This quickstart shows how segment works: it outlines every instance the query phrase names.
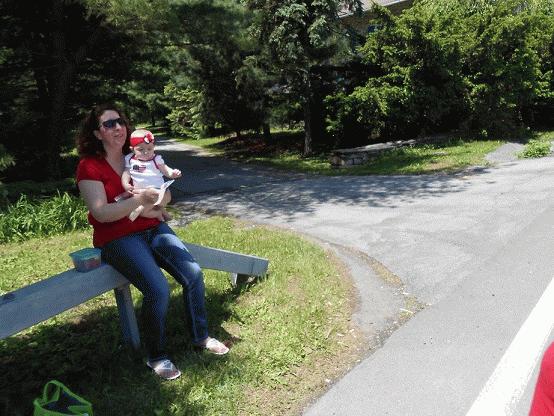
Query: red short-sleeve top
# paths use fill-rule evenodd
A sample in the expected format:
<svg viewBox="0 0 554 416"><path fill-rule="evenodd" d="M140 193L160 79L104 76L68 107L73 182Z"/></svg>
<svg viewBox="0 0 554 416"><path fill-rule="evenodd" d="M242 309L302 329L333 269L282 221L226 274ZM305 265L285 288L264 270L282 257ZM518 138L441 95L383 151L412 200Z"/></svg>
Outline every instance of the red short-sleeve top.
<svg viewBox="0 0 554 416"><path fill-rule="evenodd" d="M125 192L121 182L121 178L103 157L85 157L80 160L77 168L76 177L77 184L82 180L90 180L102 182L106 193L108 203L115 203L115 197ZM156 226L160 223L159 219L139 217L134 221L130 221L126 216L116 221L103 223L96 220L89 211L88 220L93 228L93 246L100 247L111 241L129 234L151 228Z"/></svg>

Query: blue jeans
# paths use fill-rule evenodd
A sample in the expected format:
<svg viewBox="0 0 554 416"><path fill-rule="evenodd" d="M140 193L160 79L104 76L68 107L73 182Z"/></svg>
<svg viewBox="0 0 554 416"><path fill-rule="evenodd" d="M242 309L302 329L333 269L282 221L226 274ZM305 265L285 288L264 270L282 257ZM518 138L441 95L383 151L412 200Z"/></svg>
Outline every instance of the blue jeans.
<svg viewBox="0 0 554 416"><path fill-rule="evenodd" d="M205 289L202 271L182 242L165 222L156 227L108 242L102 249L102 260L109 264L126 277L143 295L142 316L146 333L145 339L150 361L167 358L165 347L165 322L170 296L169 285L160 267L166 270L183 288L183 296L189 325L193 344L199 344L208 337L207 316L205 305Z"/></svg>

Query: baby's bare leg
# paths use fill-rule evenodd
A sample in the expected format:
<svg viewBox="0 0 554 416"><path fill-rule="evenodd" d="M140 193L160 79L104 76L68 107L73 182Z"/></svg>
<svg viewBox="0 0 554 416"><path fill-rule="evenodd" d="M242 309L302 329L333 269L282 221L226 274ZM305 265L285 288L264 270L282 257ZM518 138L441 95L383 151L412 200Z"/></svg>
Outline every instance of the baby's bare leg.
<svg viewBox="0 0 554 416"><path fill-rule="evenodd" d="M129 214L128 218L133 222L139 215L143 217L150 218L157 218L163 221L163 217L160 213L155 210L156 206L150 205L141 205L135 209ZM139 193L144 191L144 189L136 189L135 191L139 192Z"/></svg>
<svg viewBox="0 0 554 416"><path fill-rule="evenodd" d="M140 205L131 212L128 217L131 221L133 221L139 216L142 214L145 208L143 205Z"/></svg>
<svg viewBox="0 0 554 416"><path fill-rule="evenodd" d="M161 212L161 217L156 215L157 216L153 216L161 221L168 221L172 219L172 218L171 214L164 208L167 206L167 202L163 202L166 201L170 201L171 199L171 195L169 190L166 190L165 193L168 194L169 198L164 198L164 200L159 204L153 207L157 209L157 212Z"/></svg>
<svg viewBox="0 0 554 416"><path fill-rule="evenodd" d="M168 221L172 219L172 218L171 214L164 208L167 206L167 202L164 203L163 200L159 205L160 208L162 212L162 215L165 221ZM169 198L166 200L169 201L171 200L171 194L169 189L166 189L165 193L167 194Z"/></svg>
<svg viewBox="0 0 554 416"><path fill-rule="evenodd" d="M164 208L161 208L163 219L164 217L164 221L169 221L173 218L171 214Z"/></svg>
<svg viewBox="0 0 554 416"><path fill-rule="evenodd" d="M156 218L161 221L164 221L163 211L161 207L159 206L152 206L145 208L143 212L140 214L142 217L149 218Z"/></svg>
<svg viewBox="0 0 554 416"><path fill-rule="evenodd" d="M137 217L141 215L145 208L143 205L140 205L132 211L128 216L128 217L131 221L135 221ZM136 190L140 192L143 190Z"/></svg>
<svg viewBox="0 0 554 416"><path fill-rule="evenodd" d="M152 206L145 206L143 211L139 215L148 218L156 218L161 221L168 221L172 219L172 216L166 211L165 207L167 204L167 202L161 202L160 204ZM169 195L169 199L166 200L171 200L171 195L169 189L164 192Z"/></svg>

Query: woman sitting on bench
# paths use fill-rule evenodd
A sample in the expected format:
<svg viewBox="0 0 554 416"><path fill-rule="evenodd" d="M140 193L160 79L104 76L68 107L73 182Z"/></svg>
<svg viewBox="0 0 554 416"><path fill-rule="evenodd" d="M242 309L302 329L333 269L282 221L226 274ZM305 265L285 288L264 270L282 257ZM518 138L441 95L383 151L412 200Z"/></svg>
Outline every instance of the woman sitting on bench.
<svg viewBox="0 0 554 416"><path fill-rule="evenodd" d="M181 241L167 224L155 218L138 217L135 221L130 221L128 217L133 210L142 205L146 208L154 206L159 193L154 189L147 189L142 192L132 193L130 197L119 200L126 192L122 185L121 176L124 170L124 155L129 152L131 127L125 115L114 105L102 105L94 108L83 121L77 136L77 148L81 158L77 169L76 178L79 189L89 211L88 218L93 228L93 245L102 249L102 260L112 266L129 280L143 295L143 317L146 330L147 364L157 375L168 380L176 379L182 374L169 358L166 350L165 323L170 296L168 283L160 268L164 269L183 286L183 295L193 344L215 354L222 355L228 352L227 346L215 339L208 336L207 315L205 305L205 291L202 271Z"/></svg>

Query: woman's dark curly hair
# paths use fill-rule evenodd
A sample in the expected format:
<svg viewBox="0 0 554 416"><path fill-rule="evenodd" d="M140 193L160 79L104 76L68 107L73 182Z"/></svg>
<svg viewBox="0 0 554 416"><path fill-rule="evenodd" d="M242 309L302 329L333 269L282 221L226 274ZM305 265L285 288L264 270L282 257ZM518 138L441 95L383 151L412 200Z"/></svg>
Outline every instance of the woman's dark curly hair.
<svg viewBox="0 0 554 416"><path fill-rule="evenodd" d="M111 110L117 112L124 122L127 129L127 134L126 141L122 149L122 153L125 154L129 152L130 144L130 136L133 129L126 115L116 106L116 105L109 103L96 105L87 115L81 124L76 137L76 144L78 153L80 157L91 156L97 156L101 157L105 156L105 151L101 140L97 139L93 132L99 129L99 121L102 114L106 111Z"/></svg>

